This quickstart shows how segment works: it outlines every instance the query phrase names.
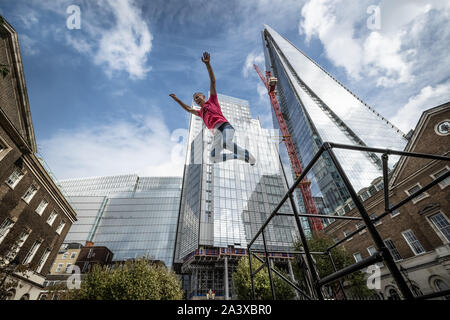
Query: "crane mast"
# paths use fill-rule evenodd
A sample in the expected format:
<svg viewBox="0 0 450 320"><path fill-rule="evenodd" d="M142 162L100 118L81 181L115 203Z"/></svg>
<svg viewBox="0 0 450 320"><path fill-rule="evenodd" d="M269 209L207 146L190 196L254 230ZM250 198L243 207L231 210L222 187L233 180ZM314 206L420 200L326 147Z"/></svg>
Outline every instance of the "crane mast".
<svg viewBox="0 0 450 320"><path fill-rule="evenodd" d="M276 95L276 90L277 79L271 76L270 71L266 71L266 78L255 63L254 65L255 69L268 91L269 97L277 119L283 139L285 143L292 167L297 178L300 176L303 171L287 126L281 111ZM299 184L300 189L307 213L310 214L319 214L319 213L313 199L310 187L311 182L306 179L306 176ZM312 230L315 232L323 230L323 224L319 218L309 218L309 222Z"/></svg>

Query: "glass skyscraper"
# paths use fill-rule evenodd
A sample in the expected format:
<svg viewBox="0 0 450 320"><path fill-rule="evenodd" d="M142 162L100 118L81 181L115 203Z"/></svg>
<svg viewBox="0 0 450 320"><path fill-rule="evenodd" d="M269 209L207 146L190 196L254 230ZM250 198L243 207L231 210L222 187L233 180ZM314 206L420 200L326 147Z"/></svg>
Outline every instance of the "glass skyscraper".
<svg viewBox="0 0 450 320"><path fill-rule="evenodd" d="M205 127L201 118L191 115L180 214L178 224L175 258L174 262L180 266L181 273L190 275L190 283L187 287L188 299L206 294L207 290L212 289L217 296L232 295L232 271L238 258L245 255L247 245L280 201L287 190L278 151L279 136L276 131L262 128L258 119L252 119L248 101L219 94L218 99L224 115L236 130L235 141L239 146L245 146L257 159L256 165L252 166L240 160L229 160L225 162L213 164L209 158L213 138L213 133ZM266 230L266 240L271 250L286 250L291 248L296 236L295 219L286 216L275 218ZM279 212L293 213L287 201ZM261 236L251 249L263 248ZM224 282L224 270L228 270L228 288Z"/></svg>
<svg viewBox="0 0 450 320"><path fill-rule="evenodd" d="M407 140L402 132L335 79L316 63L291 43L268 26L265 26L262 33L266 70L278 79L277 94L280 106L302 166L307 166L324 141L353 145L403 150L407 144ZM324 154L307 177L312 181L311 190L315 201L320 200L319 206L325 213L338 212L346 205L351 206L348 192L327 155ZM336 155L356 191L360 192L374 185L382 174L381 160L377 154L335 149ZM391 156L389 164L391 168L398 161L398 157ZM274 126L279 127L276 118L273 112ZM284 156L283 163L290 161Z"/></svg>
<svg viewBox="0 0 450 320"><path fill-rule="evenodd" d="M77 214L78 221L73 224L64 242L74 242L83 244L87 241L92 241L98 246L107 246L114 254L114 261L146 257L150 259L163 261L168 267L172 266L177 220L180 202L182 177L140 177L136 175L122 175L116 176L62 180L57 183L70 199Z"/></svg>

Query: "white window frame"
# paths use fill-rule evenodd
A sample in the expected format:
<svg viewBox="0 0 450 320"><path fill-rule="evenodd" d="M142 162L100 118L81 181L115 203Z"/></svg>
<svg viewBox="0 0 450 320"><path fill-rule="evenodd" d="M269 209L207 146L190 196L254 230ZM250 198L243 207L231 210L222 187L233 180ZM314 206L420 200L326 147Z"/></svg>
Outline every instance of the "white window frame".
<svg viewBox="0 0 450 320"><path fill-rule="evenodd" d="M353 254L353 256L356 262L362 261L363 260L362 255L358 252L357 252ZM359 255L360 259L357 259L356 256Z"/></svg>
<svg viewBox="0 0 450 320"><path fill-rule="evenodd" d="M57 234L59 234L60 235L66 224L67 223L63 220L61 220L59 225L58 226L57 231L56 229Z"/></svg>
<svg viewBox="0 0 450 320"><path fill-rule="evenodd" d="M41 258L37 267L36 272L39 273L41 272L51 252L51 249L47 248L46 249L41 257Z"/></svg>
<svg viewBox="0 0 450 320"><path fill-rule="evenodd" d="M395 244L391 238L388 238L384 240L383 241L385 245L388 249L392 256L394 260L394 262L397 262L403 260L403 259L400 253L395 245ZM391 241L394 248L393 249L388 246L386 242L388 241ZM398 260L396 257L392 252L394 249L400 258Z"/></svg>
<svg viewBox="0 0 450 320"><path fill-rule="evenodd" d="M39 249L41 244L42 244L42 240L35 240L35 241L27 254L24 260L23 264L26 265L32 262L33 259L35 255Z"/></svg>
<svg viewBox="0 0 450 320"><path fill-rule="evenodd" d="M74 258L78 255L77 254L76 252L72 252L70 256L70 259L76 259Z"/></svg>
<svg viewBox="0 0 450 320"><path fill-rule="evenodd" d="M426 198L427 198L430 196L427 192L423 192L422 194L417 197L413 198L412 200L413 204L417 203L417 202L421 201ZM410 190L418 185L419 189L422 189L422 187L420 183L417 183L408 188L409 189L404 190L407 195L409 196L415 192L411 193L410 194Z"/></svg>
<svg viewBox="0 0 450 320"><path fill-rule="evenodd" d="M58 215L56 212L57 211L52 211L47 220L47 225L48 223L51 227L52 226Z"/></svg>
<svg viewBox="0 0 450 320"><path fill-rule="evenodd" d="M433 229L439 237L443 242L445 244L450 243L449 239L447 239L445 235L438 226L435 225L431 218L436 215L441 214L446 221L450 224L450 221L446 215L441 211L437 211L437 212L430 214L427 217L427 219Z"/></svg>
<svg viewBox="0 0 450 320"><path fill-rule="evenodd" d="M5 182L13 191L15 188L25 175L25 173L20 169L16 167L13 172L8 178ZM9 182L16 176L18 176L16 180L11 183Z"/></svg>
<svg viewBox="0 0 450 320"><path fill-rule="evenodd" d="M347 237L346 231L347 232L348 230L348 234L349 234L353 233L347 229L345 229L344 231L343 229L344 238ZM347 241L349 241L353 239L353 237L351 237L346 240Z"/></svg>
<svg viewBox="0 0 450 320"><path fill-rule="evenodd" d="M0 226L0 244L1 244L8 234L10 230L11 230L15 223L15 221L7 217L2 223Z"/></svg>
<svg viewBox="0 0 450 320"><path fill-rule="evenodd" d="M375 217L376 218L378 217L377 213L372 213L374 214L370 214L370 218L372 221ZM382 222L383 221L379 220L375 222L373 222L374 227L375 226L377 226L382 224ZM373 217L374 215L374 218Z"/></svg>
<svg viewBox="0 0 450 320"><path fill-rule="evenodd" d="M63 263L59 263L56 269L55 270L56 273L60 273L64 265Z"/></svg>
<svg viewBox="0 0 450 320"><path fill-rule="evenodd" d="M14 243L12 248L10 250L7 255L7 260L9 260L8 263L16 258L22 247L27 240L30 234L31 234L31 230L29 229L25 229L20 235L18 239L19 242L20 240L20 243L16 245L16 242ZM15 245L16 247L14 248L13 248Z"/></svg>
<svg viewBox="0 0 450 320"><path fill-rule="evenodd" d="M71 266L72 264L71 263L67 263L65 269L64 268L64 273L69 273L69 270L68 270Z"/></svg>
<svg viewBox="0 0 450 320"><path fill-rule="evenodd" d="M442 181L438 184L442 190L443 189L444 189L450 185L450 177L448 177L444 180ZM450 171L450 168L447 164L446 166L438 170L429 176L434 180L435 180L439 177L436 177L436 174L443 170L443 169L447 169L447 171ZM447 181L448 179L448 183Z"/></svg>
<svg viewBox="0 0 450 320"><path fill-rule="evenodd" d="M46 199L43 199L40 203L38 207L37 207L35 211L38 215L42 216L42 215L47 207L49 203ZM43 206L42 204L45 202L45 203Z"/></svg>
<svg viewBox="0 0 450 320"><path fill-rule="evenodd" d="M409 229L402 232L402 235L407 243L414 254L416 256L426 253L426 251L423 247L420 242L417 238L414 233L411 229ZM419 253L416 252L416 251L405 235L405 233L409 233L407 232L411 232L412 234L424 251Z"/></svg>
<svg viewBox="0 0 450 320"><path fill-rule="evenodd" d="M61 258L62 259L67 259L68 256L68 252L67 252L63 253L63 254Z"/></svg>
<svg viewBox="0 0 450 320"><path fill-rule="evenodd" d="M376 249L374 246L371 246L367 248L367 250L370 256L371 256L378 251ZM381 268L382 267L384 266L383 262L379 262L374 265L376 265ZM369 249L373 248L373 252Z"/></svg>
<svg viewBox="0 0 450 320"><path fill-rule="evenodd" d="M355 228L358 230L360 227L364 227L365 225L363 221L360 221L355 224ZM364 229L358 232L360 233L357 234L361 235L365 233L366 231L366 229ZM359 226L360 225L362 226Z"/></svg>
<svg viewBox="0 0 450 320"><path fill-rule="evenodd" d="M30 202L36 194L39 189L39 187L35 184L34 183L30 185L30 186L22 197L22 201L23 199L28 205Z"/></svg>

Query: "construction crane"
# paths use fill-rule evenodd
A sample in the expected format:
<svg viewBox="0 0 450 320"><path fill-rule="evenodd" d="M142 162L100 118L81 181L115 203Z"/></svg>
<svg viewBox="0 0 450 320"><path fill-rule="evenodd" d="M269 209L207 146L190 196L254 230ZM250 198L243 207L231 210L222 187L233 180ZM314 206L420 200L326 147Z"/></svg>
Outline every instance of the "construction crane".
<svg viewBox="0 0 450 320"><path fill-rule="evenodd" d="M269 97L273 108L285 143L292 167L297 178L300 176L303 171L301 164L299 160L293 143L279 105L276 95L276 91L277 79L271 75L270 71L266 71L266 78L255 63L254 65L255 69L268 91ZM308 214L319 214L319 213L313 199L310 187L311 182L305 178L298 184L300 189L305 207ZM320 218L309 218L309 221L312 231L323 231L323 225Z"/></svg>

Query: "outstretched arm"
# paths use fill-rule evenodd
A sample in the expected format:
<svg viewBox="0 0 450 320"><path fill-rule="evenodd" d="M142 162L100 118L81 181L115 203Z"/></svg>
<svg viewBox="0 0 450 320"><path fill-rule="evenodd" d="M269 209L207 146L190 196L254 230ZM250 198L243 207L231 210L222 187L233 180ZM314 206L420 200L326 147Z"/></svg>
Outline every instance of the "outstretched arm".
<svg viewBox="0 0 450 320"><path fill-rule="evenodd" d="M190 107L184 103L174 94L170 94L170 98L171 96L183 109L192 114L198 117L197 110L191 107Z"/></svg>
<svg viewBox="0 0 450 320"><path fill-rule="evenodd" d="M217 95L216 89L214 72L213 71L210 62L210 55L208 52L204 52L203 54L202 61L206 66L209 74L210 80L210 95Z"/></svg>

